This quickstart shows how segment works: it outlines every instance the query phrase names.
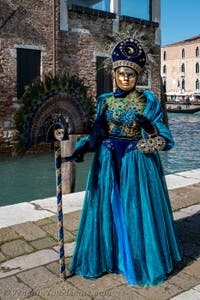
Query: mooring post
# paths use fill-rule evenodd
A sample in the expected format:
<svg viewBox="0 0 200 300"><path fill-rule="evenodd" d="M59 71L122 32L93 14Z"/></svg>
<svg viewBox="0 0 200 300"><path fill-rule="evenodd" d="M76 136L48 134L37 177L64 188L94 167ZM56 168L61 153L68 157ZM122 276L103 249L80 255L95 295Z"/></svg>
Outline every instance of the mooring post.
<svg viewBox="0 0 200 300"><path fill-rule="evenodd" d="M76 166L75 162L62 162L61 170L62 178L62 193L64 194L73 193L75 189L75 182L76 170ZM62 158L71 156L73 153L75 148L76 140L76 135L71 135L73 134L69 135L69 140L67 140L61 141L61 156Z"/></svg>

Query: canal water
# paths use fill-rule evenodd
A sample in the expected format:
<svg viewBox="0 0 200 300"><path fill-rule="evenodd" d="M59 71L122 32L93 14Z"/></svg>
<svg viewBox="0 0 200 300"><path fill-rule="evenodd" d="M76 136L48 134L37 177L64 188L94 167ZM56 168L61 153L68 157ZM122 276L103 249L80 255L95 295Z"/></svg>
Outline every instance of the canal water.
<svg viewBox="0 0 200 300"><path fill-rule="evenodd" d="M43 154L27 155L20 159L15 159L2 155L0 159L0 206L8 205L26 201L51 197L55 195L55 180L54 157L54 153L41 153ZM169 126L175 141L175 147L169 151L161 152L161 158L164 168L166 174L170 174L193 169L200 168L200 112L193 114L177 114L173 113L169 114ZM81 191L85 189L86 180L93 155L92 153L85 154L85 159L83 163L77 163L76 191Z"/></svg>

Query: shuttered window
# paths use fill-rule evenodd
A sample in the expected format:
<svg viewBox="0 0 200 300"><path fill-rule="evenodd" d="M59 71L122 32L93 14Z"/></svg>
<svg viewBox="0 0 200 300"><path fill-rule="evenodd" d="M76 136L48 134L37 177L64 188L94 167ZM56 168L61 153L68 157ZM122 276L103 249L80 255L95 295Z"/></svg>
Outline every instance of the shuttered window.
<svg viewBox="0 0 200 300"><path fill-rule="evenodd" d="M25 86L30 84L36 77L40 76L40 68L41 52L40 50L26 49L22 49L18 48L17 51L17 97L20 98L23 94L25 90Z"/></svg>

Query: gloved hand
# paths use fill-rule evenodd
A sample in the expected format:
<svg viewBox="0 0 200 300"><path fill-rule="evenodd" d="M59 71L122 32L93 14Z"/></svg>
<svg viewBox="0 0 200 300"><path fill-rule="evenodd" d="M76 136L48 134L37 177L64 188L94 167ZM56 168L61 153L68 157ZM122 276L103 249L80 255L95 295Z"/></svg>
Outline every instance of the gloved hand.
<svg viewBox="0 0 200 300"><path fill-rule="evenodd" d="M149 134L153 134L156 133L155 128L147 118L145 115L140 114L136 113L138 114L135 114L135 119L136 123L138 123L140 127L142 127L145 131L145 132Z"/></svg>
<svg viewBox="0 0 200 300"><path fill-rule="evenodd" d="M75 150L71 157L72 159L73 160L77 162L82 162L85 160L83 158L85 153L82 152L82 149L79 149Z"/></svg>
<svg viewBox="0 0 200 300"><path fill-rule="evenodd" d="M72 159L76 161L77 162L82 162L85 160L83 159L86 152L89 151L89 142L87 141L83 146L75 150L72 155Z"/></svg>

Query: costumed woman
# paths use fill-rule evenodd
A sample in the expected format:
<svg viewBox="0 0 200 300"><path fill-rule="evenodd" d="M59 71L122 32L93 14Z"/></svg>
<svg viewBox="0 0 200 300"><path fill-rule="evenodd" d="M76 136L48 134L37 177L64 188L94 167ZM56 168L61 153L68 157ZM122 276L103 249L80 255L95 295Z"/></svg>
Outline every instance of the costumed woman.
<svg viewBox="0 0 200 300"><path fill-rule="evenodd" d="M158 151L171 149L174 143L170 132L162 120L163 115L159 101L151 91L137 92L136 87L138 76L144 68L146 61L145 53L139 42L132 38L126 38L116 45L112 53L112 57L116 88L114 92L101 95L97 101L97 109L96 118L90 134L77 142L76 150L73 155L77 161L82 161L84 154L88 151L95 151L94 158L88 178L83 208L74 251L70 268L70 272L92 279L107 273L116 273L124 275L129 285L155 285L163 282L174 267L172 262L182 260L174 228L172 213L163 170Z"/></svg>

